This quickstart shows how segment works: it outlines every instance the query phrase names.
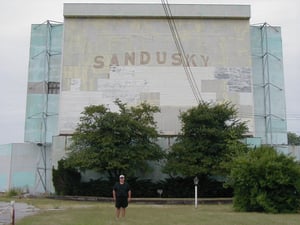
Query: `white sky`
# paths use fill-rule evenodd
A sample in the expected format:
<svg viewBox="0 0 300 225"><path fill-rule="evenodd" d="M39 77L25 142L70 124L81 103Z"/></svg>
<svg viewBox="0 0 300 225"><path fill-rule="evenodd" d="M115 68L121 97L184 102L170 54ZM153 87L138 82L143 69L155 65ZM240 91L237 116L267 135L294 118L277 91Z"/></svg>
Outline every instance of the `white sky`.
<svg viewBox="0 0 300 225"><path fill-rule="evenodd" d="M29 55L31 24L37 24L42 23L48 20L63 22L63 3L87 3L91 2L98 3L161 3L161 0L122 0L117 1L111 0L102 1L54 0L9 0L0 2L1 11L0 16L0 103L0 144L17 143L24 143L25 112ZM300 0L195 0L169 0L168 3L196 3L203 4L207 3L212 4L216 3L223 4L247 4L251 5L251 18L250 23L254 24L266 22L271 25L276 26L281 26L284 62L286 105L287 112L288 130L300 135L300 107L298 104L300 96L299 78L300 74L300 43L299 39L300 33Z"/></svg>

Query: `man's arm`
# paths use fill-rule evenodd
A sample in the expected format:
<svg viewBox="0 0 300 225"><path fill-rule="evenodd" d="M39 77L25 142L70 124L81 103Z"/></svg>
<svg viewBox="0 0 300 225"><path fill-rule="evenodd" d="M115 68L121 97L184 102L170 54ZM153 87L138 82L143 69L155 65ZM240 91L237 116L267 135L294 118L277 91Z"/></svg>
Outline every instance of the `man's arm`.
<svg viewBox="0 0 300 225"><path fill-rule="evenodd" d="M116 201L116 193L114 189L112 193L113 193L113 200Z"/></svg>
<svg viewBox="0 0 300 225"><path fill-rule="evenodd" d="M131 201L131 190L129 190L128 193L128 201Z"/></svg>

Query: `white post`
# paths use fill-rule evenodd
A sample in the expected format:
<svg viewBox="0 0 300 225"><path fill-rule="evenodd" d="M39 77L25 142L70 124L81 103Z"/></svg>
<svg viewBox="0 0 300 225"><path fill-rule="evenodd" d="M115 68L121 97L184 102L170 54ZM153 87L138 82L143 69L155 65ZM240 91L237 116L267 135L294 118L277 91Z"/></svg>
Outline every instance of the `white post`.
<svg viewBox="0 0 300 225"><path fill-rule="evenodd" d="M11 225L15 225L15 207L14 206L15 202L13 201L11 201Z"/></svg>
<svg viewBox="0 0 300 225"><path fill-rule="evenodd" d="M197 194L197 185L195 185L195 207L196 209L198 205Z"/></svg>
<svg viewBox="0 0 300 225"><path fill-rule="evenodd" d="M197 176L194 178L195 192L195 208L197 208L198 202L198 198L197 200L198 197L197 196L198 192L197 188L199 181L198 177Z"/></svg>

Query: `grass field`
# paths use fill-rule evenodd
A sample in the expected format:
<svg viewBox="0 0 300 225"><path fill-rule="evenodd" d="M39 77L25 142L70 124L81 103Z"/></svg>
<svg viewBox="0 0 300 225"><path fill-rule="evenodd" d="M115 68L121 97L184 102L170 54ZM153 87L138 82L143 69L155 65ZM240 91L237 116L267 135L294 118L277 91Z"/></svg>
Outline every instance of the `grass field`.
<svg viewBox="0 0 300 225"><path fill-rule="evenodd" d="M25 218L16 222L17 225L251 225L300 225L300 213L296 214L276 214L254 213L242 213L233 211L232 205L199 205L196 210L193 205L154 205L131 203L128 208L126 217L116 220L114 214L114 207L112 203L87 202L69 201L42 199L30 199L21 201L35 206L40 209L39 213Z"/></svg>

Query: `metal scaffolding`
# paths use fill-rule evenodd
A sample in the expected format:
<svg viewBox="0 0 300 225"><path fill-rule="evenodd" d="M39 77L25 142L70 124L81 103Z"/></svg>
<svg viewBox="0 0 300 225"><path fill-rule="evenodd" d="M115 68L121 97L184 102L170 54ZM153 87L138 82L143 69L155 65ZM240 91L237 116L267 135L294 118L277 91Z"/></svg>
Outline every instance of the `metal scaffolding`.
<svg viewBox="0 0 300 225"><path fill-rule="evenodd" d="M37 155L36 179L35 190L43 189L45 193L49 192L49 176L51 172L50 158L51 154L51 141L48 136L52 136L53 131L49 132L48 124L49 124L48 118L59 115L50 111L49 110L49 94L59 94L59 82L51 77L53 72L51 70L53 66L52 60L54 56L60 56L62 51L57 51L57 46L53 47L53 37L58 36L53 33L53 28L59 25L62 25L62 23L47 20L47 21L34 27L34 31L33 38L37 38L31 46L35 46L31 53L34 54L30 59L32 62L32 69L37 64L42 65L37 71L33 69L30 72L30 78L28 84L28 103L27 108L31 108L30 110L31 114L27 114L27 118L26 118L28 126L26 130L30 134L25 140L36 144L41 152ZM31 100L29 95L33 95ZM39 106L33 107L34 104ZM60 76L56 74L55 76Z"/></svg>
<svg viewBox="0 0 300 225"><path fill-rule="evenodd" d="M260 24L261 45L261 52L262 74L263 78L264 100L264 106L265 130L266 144L274 145L278 145L277 141L274 140L274 135L275 131L280 132L274 125L274 121L277 120L284 121L286 124L286 119L285 114L281 114L277 112L274 108L275 97L274 93L279 92L283 92L281 95L285 96L284 95L284 89L283 82L281 87L273 81L272 77L274 77L273 71L275 71L271 69L270 59L271 61L279 63L281 68L283 63L281 58L276 55L272 53L272 49L269 43L270 39L269 34L271 28L275 32L280 32L280 31L266 23Z"/></svg>

